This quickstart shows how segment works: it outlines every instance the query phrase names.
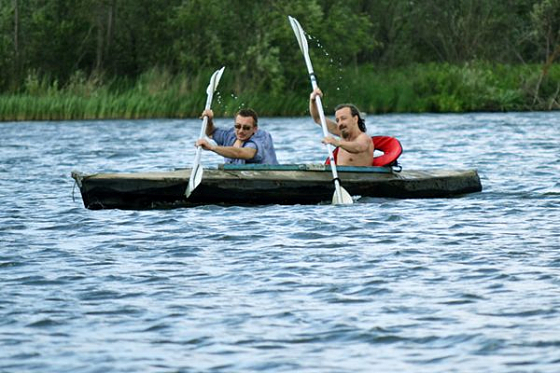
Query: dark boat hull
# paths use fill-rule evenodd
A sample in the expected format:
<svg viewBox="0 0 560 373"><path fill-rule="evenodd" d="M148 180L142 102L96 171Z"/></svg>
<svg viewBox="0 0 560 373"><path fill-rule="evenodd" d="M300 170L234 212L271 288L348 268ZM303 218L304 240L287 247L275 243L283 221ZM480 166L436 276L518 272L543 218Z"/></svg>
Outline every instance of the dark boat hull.
<svg viewBox="0 0 560 373"><path fill-rule="evenodd" d="M277 166L255 165L227 166L216 169L206 169L201 183L187 200L185 192L189 180L190 169L165 172L96 174L86 175L72 171L72 175L80 189L85 208L93 209L117 208L122 209L146 209L184 207L211 204L244 205L249 204L314 204L331 201L334 190L331 172L329 166L319 165L283 165ZM442 170L393 172L390 168L368 167L338 167L341 184L352 196L402 198L424 198L447 197L482 191L482 187L476 170Z"/></svg>

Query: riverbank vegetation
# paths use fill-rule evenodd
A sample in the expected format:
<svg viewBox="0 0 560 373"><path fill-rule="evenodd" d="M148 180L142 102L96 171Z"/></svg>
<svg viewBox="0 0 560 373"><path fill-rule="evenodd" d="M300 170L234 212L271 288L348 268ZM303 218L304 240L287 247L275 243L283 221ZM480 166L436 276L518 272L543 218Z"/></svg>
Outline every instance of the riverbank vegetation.
<svg viewBox="0 0 560 373"><path fill-rule="evenodd" d="M178 118L198 116L204 106L206 85L213 70L226 66L213 107L218 114L230 115L244 105L254 107L262 115L305 115L310 87L304 62L286 15L296 16L310 36L309 46L319 83L325 93L326 110L341 102L354 102L368 113L557 110L560 105L560 0L456 0L434 0L429 2L410 0L232 0L153 1L91 0L0 0L0 120L43 120L169 117Z"/></svg>

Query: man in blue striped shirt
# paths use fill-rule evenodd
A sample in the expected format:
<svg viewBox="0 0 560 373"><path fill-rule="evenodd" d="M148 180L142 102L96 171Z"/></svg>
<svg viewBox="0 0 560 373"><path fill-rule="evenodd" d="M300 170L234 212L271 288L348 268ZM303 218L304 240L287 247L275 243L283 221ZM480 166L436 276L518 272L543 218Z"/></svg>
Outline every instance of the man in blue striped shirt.
<svg viewBox="0 0 560 373"><path fill-rule="evenodd" d="M196 141L195 145L214 152L224 157L225 163L238 164L254 163L263 164L278 164L273 142L271 135L268 132L258 128L258 114L252 109L242 109L236 112L234 126L229 129L216 128L213 123L213 119L214 115L212 110L208 109L202 113L202 117L208 116L208 123L206 131L206 135L213 139L200 139Z"/></svg>

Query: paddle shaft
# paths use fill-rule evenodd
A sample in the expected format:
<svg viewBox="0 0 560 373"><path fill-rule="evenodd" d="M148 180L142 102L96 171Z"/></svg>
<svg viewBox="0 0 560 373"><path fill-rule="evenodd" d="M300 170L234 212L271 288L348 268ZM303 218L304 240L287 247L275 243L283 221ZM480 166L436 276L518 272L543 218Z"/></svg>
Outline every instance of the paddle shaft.
<svg viewBox="0 0 560 373"><path fill-rule="evenodd" d="M335 148L330 144L326 144L328 152L333 178L335 185L335 192L337 193L337 197L339 201L343 201L340 187L340 182L338 176L336 165L333 152ZM323 132L324 137L327 137L329 135L326 124L326 119L325 117L321 99L319 96L316 96L315 100L318 110L321 121L321 125ZM312 79L314 90L317 84L313 78Z"/></svg>
<svg viewBox="0 0 560 373"><path fill-rule="evenodd" d="M191 171L192 171L193 177L194 179L194 175L197 172L195 172L199 165L202 151L202 147L201 146L197 146L195 157ZM204 138L206 136L206 132L208 120L208 116L204 116L203 120L202 121L201 130L199 138L200 139ZM210 108L212 99L211 95L209 95L205 108L206 110Z"/></svg>
<svg viewBox="0 0 560 373"><path fill-rule="evenodd" d="M208 116L205 115L202 120L201 130L200 132L199 139L205 138L206 134L207 127L208 121ZM193 171L199 165L202 151L202 147L201 146L197 146L195 157L192 168ZM212 100L212 95L210 94L207 98L205 109L206 110L210 109Z"/></svg>
<svg viewBox="0 0 560 373"><path fill-rule="evenodd" d="M330 144L326 144L327 149L328 151L331 168L333 179L335 186L335 192L337 196L338 201L343 201L343 200L340 182L337 171L336 164L333 153L334 147ZM329 134L327 127L326 120L321 98L318 94L315 98L315 103L317 107L319 114L322 129L324 138L325 136L326 138ZM318 86L311 62L308 55L305 58L308 69L313 90L317 89Z"/></svg>

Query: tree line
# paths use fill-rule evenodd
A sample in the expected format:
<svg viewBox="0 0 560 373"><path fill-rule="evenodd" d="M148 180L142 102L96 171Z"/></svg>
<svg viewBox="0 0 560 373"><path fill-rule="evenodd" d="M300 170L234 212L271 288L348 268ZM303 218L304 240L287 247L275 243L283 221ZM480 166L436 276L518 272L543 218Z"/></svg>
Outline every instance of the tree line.
<svg viewBox="0 0 560 373"><path fill-rule="evenodd" d="M446 64L457 65L479 62L507 65L537 64L542 67L538 85L543 80L560 55L560 0L258 0L0 0L0 93L17 94L29 88L29 80L38 79L61 88L81 78L102 85L117 77L134 81L149 70L158 69L172 75L185 74L192 79L205 78L218 67L227 66L228 82L234 91L268 92L280 96L283 92L308 91L308 83L302 57L287 18L288 14L298 19L310 37L310 49L320 83L336 84L343 71L357 72L361 66L374 66L380 69L406 68L418 64Z"/></svg>

